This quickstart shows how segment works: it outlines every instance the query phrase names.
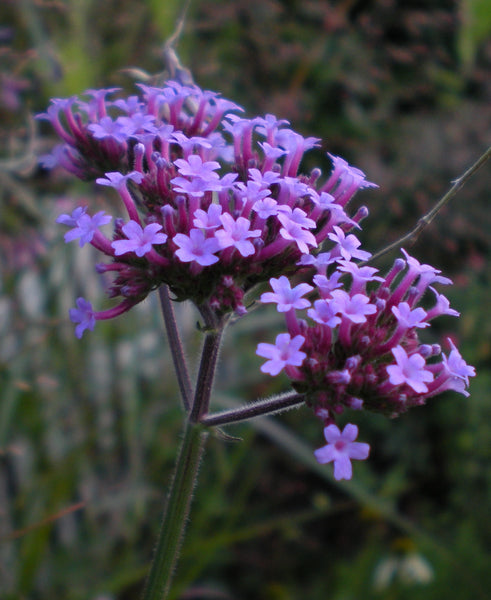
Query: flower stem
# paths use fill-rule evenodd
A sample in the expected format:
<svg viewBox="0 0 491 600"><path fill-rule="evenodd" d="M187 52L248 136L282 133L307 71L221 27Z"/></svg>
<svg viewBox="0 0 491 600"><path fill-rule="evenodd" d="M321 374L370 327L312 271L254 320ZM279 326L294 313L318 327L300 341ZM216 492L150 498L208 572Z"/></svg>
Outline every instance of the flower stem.
<svg viewBox="0 0 491 600"><path fill-rule="evenodd" d="M414 228L408 233L394 242L373 254L368 260L359 263L359 266L370 264L391 251L400 248L405 244L412 245L416 240L424 228L431 224L431 223L438 213L457 193L463 186L491 157L491 147L489 147L469 169L453 182L452 186L427 214L420 218Z"/></svg>
<svg viewBox="0 0 491 600"><path fill-rule="evenodd" d="M305 402L305 395L293 392L263 400L259 400L248 405L214 414L204 416L200 421L203 425L212 426L226 425L232 423L238 422L260 416L270 415L288 410L295 407L299 406Z"/></svg>
<svg viewBox="0 0 491 600"><path fill-rule="evenodd" d="M170 347L184 407L187 413L191 406L192 398L193 394L182 343L177 326L171 299L170 299L168 286L163 285L159 287L158 292Z"/></svg>
<svg viewBox="0 0 491 600"><path fill-rule="evenodd" d="M184 429L184 435L177 461L175 471L165 509L159 535L145 589L142 600L165 600L168 596L172 578L187 521L201 458L207 433L201 425L186 421Z"/></svg>
<svg viewBox="0 0 491 600"><path fill-rule="evenodd" d="M190 414L190 421L194 423L199 422L203 415L207 413L210 400L214 377L222 334L221 330L206 333L198 376L194 401Z"/></svg>
<svg viewBox="0 0 491 600"><path fill-rule="evenodd" d="M198 423L208 411L216 368L219 354L221 341L228 319L227 317L217 318L207 305L199 307L206 325L209 330L207 331L203 346L193 405L189 414L189 418L192 423Z"/></svg>

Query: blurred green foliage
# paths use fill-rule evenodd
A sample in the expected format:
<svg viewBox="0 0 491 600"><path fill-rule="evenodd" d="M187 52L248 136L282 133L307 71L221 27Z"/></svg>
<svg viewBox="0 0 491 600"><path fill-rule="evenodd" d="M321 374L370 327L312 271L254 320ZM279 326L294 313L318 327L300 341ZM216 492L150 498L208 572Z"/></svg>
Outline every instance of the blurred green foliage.
<svg viewBox="0 0 491 600"><path fill-rule="evenodd" d="M459 44L458 48L462 60L465 65L473 65L480 46L491 34L491 12L489 9L489 4L484 0L464 0L461 2L462 22L459 33Z"/></svg>
<svg viewBox="0 0 491 600"><path fill-rule="evenodd" d="M45 110L51 96L65 96L100 86L133 87L125 68L134 67L153 73L161 71L160 48L173 29L180 1L93 0L5 0L0 6L0 135L2 139L0 177L0 599L126 600L138 597L150 559L166 489L177 448L181 417L173 373L156 298L150 298L122 319L98 325L95 333L76 341L66 314L81 293L99 306L105 305L103 284L93 270L95 253L64 245L54 218L80 201L108 209L109 200L94 188L57 172L49 175L36 167L35 157L55 143L43 123L34 132L27 115ZM371 415L357 416L363 439L372 445L371 461L356 466L354 481L340 485L313 458L311 450L322 443L319 425L306 409L228 429L240 442L211 438L202 468L173 598L400 600L417 597L423 600L487 598L491 591L489 569L491 534L488 511L491 497L490 438L491 333L489 263L491 226L485 173L481 172L422 236L413 252L454 277L456 285L446 292L462 319L448 319L430 334L436 342L451 332L466 359L479 370L469 399L450 394L393 422ZM323 138L323 151L339 152L366 171L382 190L359 195L372 211L365 228L365 248L376 249L408 229L484 149L490 122L490 20L483 1L412 3L400 1L193 0L179 52L199 83L243 104L250 114L270 112L291 120L296 130ZM254 350L257 342L272 339L282 323L273 311L256 310L229 330L224 346L215 404L217 408L284 390L287 381L262 377ZM196 357L201 342L193 308L179 304L177 313L190 358ZM329 166L320 152L306 166Z"/></svg>

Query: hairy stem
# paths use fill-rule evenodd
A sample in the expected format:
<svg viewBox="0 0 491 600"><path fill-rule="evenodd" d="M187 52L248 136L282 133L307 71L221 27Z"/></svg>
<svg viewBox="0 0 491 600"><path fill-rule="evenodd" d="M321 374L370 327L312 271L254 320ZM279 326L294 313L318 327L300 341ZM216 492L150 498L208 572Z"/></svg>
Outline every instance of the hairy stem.
<svg viewBox="0 0 491 600"><path fill-rule="evenodd" d="M270 415L288 410L299 406L305 402L305 395L291 392L279 396L254 402L242 407L225 411L215 414L205 416L200 420L201 424L208 426L219 426L242 421L259 416Z"/></svg>
<svg viewBox="0 0 491 600"><path fill-rule="evenodd" d="M158 291L168 338L174 365L178 381L184 409L189 412L193 396L192 388L188 371L182 343L177 326L173 306L169 294L168 286L162 284Z"/></svg>
<svg viewBox="0 0 491 600"><path fill-rule="evenodd" d="M179 452L174 475L167 500L159 535L142 600L165 600L168 596L175 567L178 557L189 513L191 502L207 432L200 426L186 421L184 431L183 441Z"/></svg>
<svg viewBox="0 0 491 600"><path fill-rule="evenodd" d="M204 343L193 405L190 414L190 421L197 424L201 419L203 415L207 413L210 401L213 383L219 352L223 329L207 333Z"/></svg>
<svg viewBox="0 0 491 600"><path fill-rule="evenodd" d="M200 365L195 390L193 405L189 414L189 418L192 423L198 423L204 415L208 412L220 348L222 337L229 317L218 318L213 310L206 304L199 306L200 312L204 320L206 334L202 351Z"/></svg>

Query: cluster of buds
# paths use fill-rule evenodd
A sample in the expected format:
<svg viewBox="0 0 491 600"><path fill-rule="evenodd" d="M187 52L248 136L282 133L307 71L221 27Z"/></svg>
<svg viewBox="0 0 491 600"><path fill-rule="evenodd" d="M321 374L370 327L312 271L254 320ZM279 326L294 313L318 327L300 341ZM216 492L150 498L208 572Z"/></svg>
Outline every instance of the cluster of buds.
<svg viewBox="0 0 491 600"><path fill-rule="evenodd" d="M259 344L257 354L269 359L261 369L274 376L284 369L300 393L324 421L327 446L315 453L320 462L334 461L336 478L351 477L350 458L367 458L369 445L356 442L357 428L349 423L342 433L333 420L344 408L377 410L393 416L448 388L464 392L472 372L452 345L450 356L436 362L440 347L420 344L416 332L439 314L457 314L436 291L436 305L428 311L415 307L431 283L449 283L438 272L406 255L406 261L398 259L385 279L375 275L376 269L353 262L370 258L352 232L369 212L363 207L349 217L345 207L358 190L372 186L363 173L338 157L330 155L334 168L326 179L318 168L307 175L298 172L304 154L319 143L316 138L305 138L288 127L289 123L270 115L250 119L239 117L240 107L212 92L170 81L162 88L139 85L141 95L110 100L116 89L89 91L82 98L56 99L40 118L49 120L63 143L42 161L45 167L61 166L79 178L114 188L121 198L125 216L115 218L111 238L100 230L113 219L103 211L91 215L85 205L56 219L68 228L64 241L92 245L108 258L96 271L114 275L107 295L121 300L112 308L96 312L90 302L81 297L70 313L78 338L98 320L119 316L144 299L150 291L166 283L177 301L191 300L205 315L245 314L245 295L259 284L270 281L274 292L262 294L261 302L274 302L286 316L288 333L279 334L275 344ZM301 273L314 284L302 283L292 288L287 278ZM297 318L298 310L307 310L308 321ZM328 253L321 246L325 243L333 245Z"/></svg>

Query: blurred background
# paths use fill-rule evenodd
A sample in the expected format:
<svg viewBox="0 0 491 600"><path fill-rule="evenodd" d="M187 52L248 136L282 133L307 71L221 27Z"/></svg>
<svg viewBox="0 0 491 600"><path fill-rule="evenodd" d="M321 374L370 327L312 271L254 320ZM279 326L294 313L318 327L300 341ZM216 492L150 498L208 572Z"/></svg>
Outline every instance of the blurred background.
<svg viewBox="0 0 491 600"><path fill-rule="evenodd" d="M63 235L54 218L81 203L110 209L115 197L58 170L49 173L37 167L37 158L57 142L46 122L34 122L31 115L45 111L51 97L67 97L90 88L118 86L134 94L134 82L126 69L161 72L161 44L173 33L181 1L167 0L2 0L0 7L0 562L1 600L130 600L139 596L151 556L167 486L177 449L181 419L177 390L156 297L151 297L119 320L98 324L95 332L77 341L66 314L79 294L103 307L104 283L94 271L96 255L63 242ZM462 318L441 317L424 337L425 342L441 342L450 335L479 376L471 382L470 399L450 392L394 421L368 414L356 415L361 439L372 444L370 461L356 465L353 482L335 483L329 466L316 466L311 450L323 444L320 423L305 409L227 429L238 441L209 440L172 598L240 600L395 600L486 599L491 595L490 446L491 325L489 171L488 164L469 182L410 249L417 258L440 269L456 283L443 291ZM373 252L407 232L489 145L491 126L491 13L487 0L358 0L192 0L178 52L199 85L245 106L247 116L270 113L289 120L296 132L322 138L322 148L310 154L304 168L330 168L325 152L339 154L363 170L381 188L360 193L352 206L368 205L371 215L364 223L363 247ZM273 340L282 320L263 306L228 331L214 403L217 409L288 389L286 380L261 375L256 342ZM191 362L200 349L200 336L192 306L178 305L178 315ZM375 265L384 270L394 254Z"/></svg>

